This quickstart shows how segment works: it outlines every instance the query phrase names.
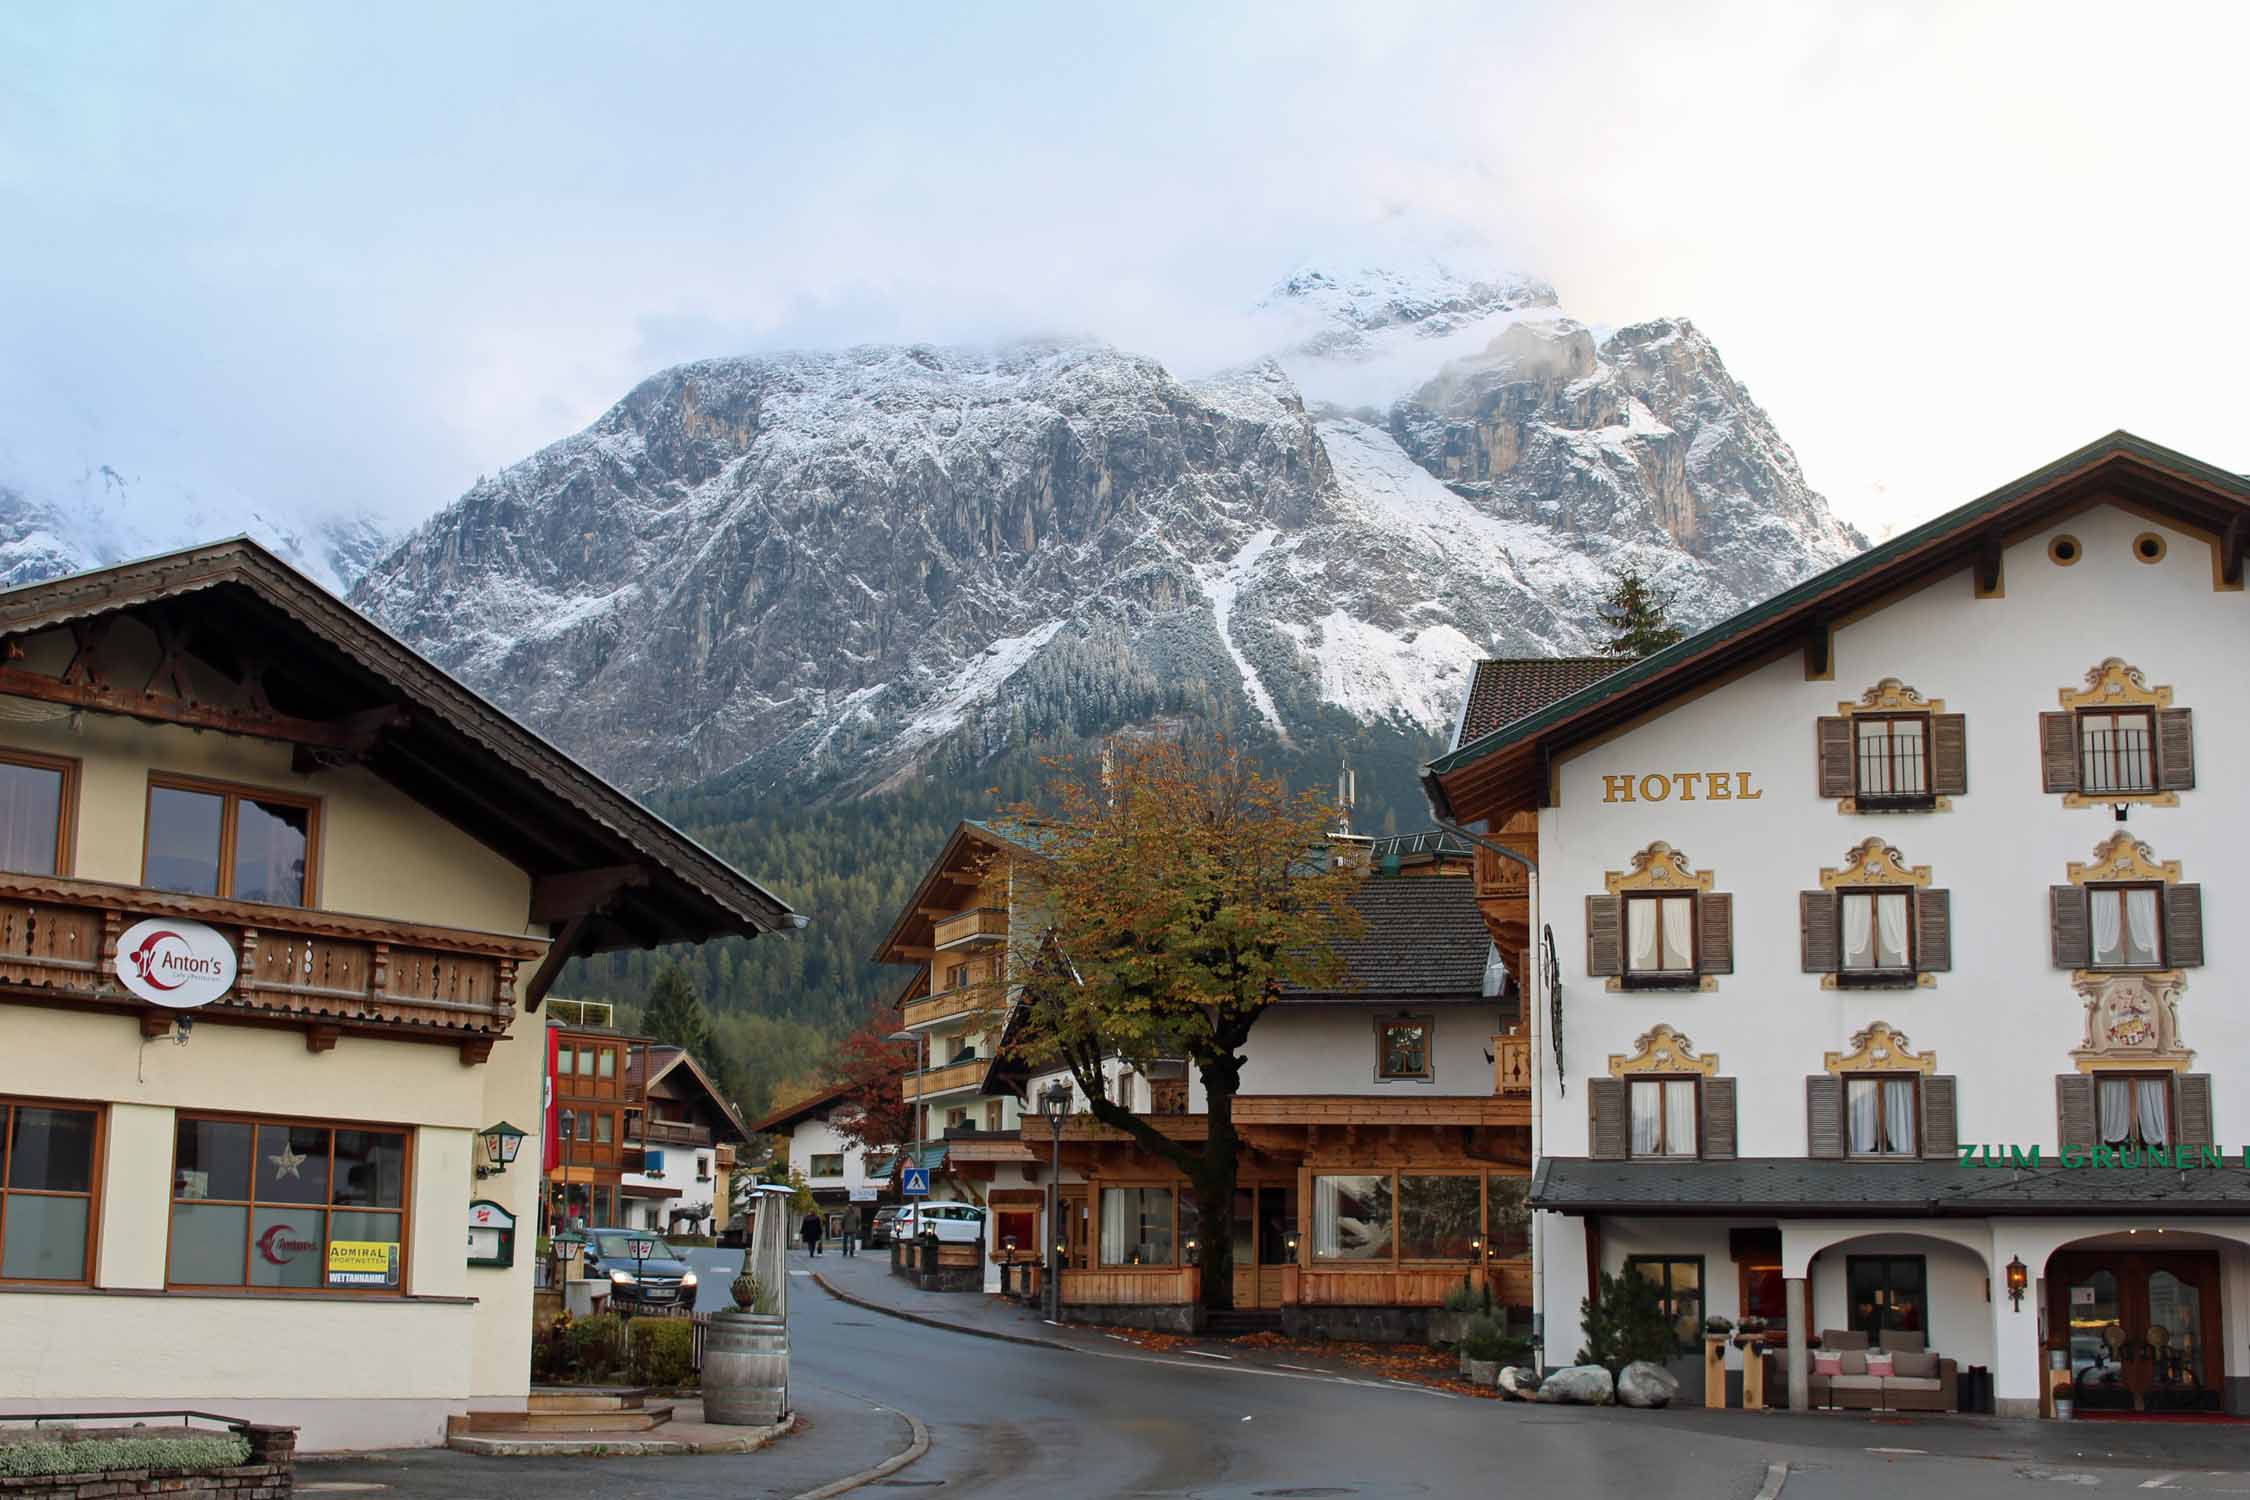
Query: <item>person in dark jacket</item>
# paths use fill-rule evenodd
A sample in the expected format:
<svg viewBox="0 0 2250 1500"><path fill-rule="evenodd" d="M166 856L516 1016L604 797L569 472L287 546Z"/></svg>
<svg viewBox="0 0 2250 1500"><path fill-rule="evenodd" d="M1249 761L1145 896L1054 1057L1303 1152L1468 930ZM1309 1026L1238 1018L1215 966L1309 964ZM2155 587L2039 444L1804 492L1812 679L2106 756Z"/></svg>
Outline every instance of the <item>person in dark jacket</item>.
<svg viewBox="0 0 2250 1500"><path fill-rule="evenodd" d="M817 1211L808 1211L800 1227L800 1234L810 1255L816 1256L821 1253L821 1242L823 1234L823 1223Z"/></svg>
<svg viewBox="0 0 2250 1500"><path fill-rule="evenodd" d="M841 1240L842 1254L846 1257L853 1257L856 1252L856 1242L861 1232L860 1211L857 1204L847 1206L841 1222Z"/></svg>

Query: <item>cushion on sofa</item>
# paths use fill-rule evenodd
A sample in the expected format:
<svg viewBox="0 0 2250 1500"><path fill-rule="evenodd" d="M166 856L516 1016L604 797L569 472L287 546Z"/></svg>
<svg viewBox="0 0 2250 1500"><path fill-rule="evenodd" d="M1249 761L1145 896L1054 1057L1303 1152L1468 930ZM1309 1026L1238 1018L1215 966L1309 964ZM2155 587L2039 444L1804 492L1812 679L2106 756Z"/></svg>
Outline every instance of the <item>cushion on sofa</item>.
<svg viewBox="0 0 2250 1500"><path fill-rule="evenodd" d="M1879 1377L1863 1374L1855 1375L1847 1374L1835 1377L1831 1382L1831 1388L1838 1391L1849 1390L1880 1391L1884 1386L1884 1381Z"/></svg>
<svg viewBox="0 0 2250 1500"><path fill-rule="evenodd" d="M1919 1330L1886 1330L1881 1334L1880 1345L1883 1349L1901 1352L1920 1352L1925 1350L1927 1343L1926 1334Z"/></svg>
<svg viewBox="0 0 2250 1500"><path fill-rule="evenodd" d="M1839 1351L1815 1351L1812 1356L1812 1374L1832 1377L1842 1374L1843 1353Z"/></svg>
<svg viewBox="0 0 2250 1500"><path fill-rule="evenodd" d="M1862 1350L1845 1350L1842 1355L1842 1366L1841 1373L1846 1376L1866 1376L1870 1374L1867 1353Z"/></svg>
<svg viewBox="0 0 2250 1500"><path fill-rule="evenodd" d="M1894 1378L1935 1379L1938 1375L1939 1356L1935 1353L1900 1351L1893 1356Z"/></svg>
<svg viewBox="0 0 2250 1500"><path fill-rule="evenodd" d="M1918 1391L1935 1392L1943 1389L1943 1381L1934 1377L1924 1378L1916 1377L1894 1376L1884 1382L1884 1390L1889 1391Z"/></svg>
<svg viewBox="0 0 2250 1500"><path fill-rule="evenodd" d="M1888 1377L1895 1373L1892 1364L1895 1356L1891 1351L1870 1351L1863 1356L1866 1362L1867 1373L1880 1377Z"/></svg>
<svg viewBox="0 0 2250 1500"><path fill-rule="evenodd" d="M1820 1337L1821 1348L1832 1350L1866 1350L1869 1346L1868 1334L1855 1330L1824 1330Z"/></svg>

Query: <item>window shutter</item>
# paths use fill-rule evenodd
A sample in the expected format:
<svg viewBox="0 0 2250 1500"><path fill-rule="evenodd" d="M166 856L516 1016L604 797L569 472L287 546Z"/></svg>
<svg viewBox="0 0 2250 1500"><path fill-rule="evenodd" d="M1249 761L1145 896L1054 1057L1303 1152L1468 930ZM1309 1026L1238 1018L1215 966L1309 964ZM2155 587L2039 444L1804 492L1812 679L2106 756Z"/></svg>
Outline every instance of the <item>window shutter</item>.
<svg viewBox="0 0 2250 1500"><path fill-rule="evenodd" d="M1931 790L1934 795L1947 796L1965 795L1967 791L1965 716L1958 714L1939 714L1931 716Z"/></svg>
<svg viewBox="0 0 2250 1500"><path fill-rule="evenodd" d="M1845 1155L1842 1112L1842 1085L1839 1079L1824 1074L1808 1076L1806 1080L1808 1139L1808 1156L1818 1159L1840 1159Z"/></svg>
<svg viewBox="0 0 2250 1500"><path fill-rule="evenodd" d="M2191 710L2183 708L2159 710L2156 714L2157 785L2160 790L2191 790L2195 784Z"/></svg>
<svg viewBox="0 0 2250 1500"><path fill-rule="evenodd" d="M1947 972L1950 968L1950 892L1944 889L1923 889L1914 894L1915 934L1915 967L1918 972Z"/></svg>
<svg viewBox="0 0 2250 1500"><path fill-rule="evenodd" d="M1800 893L1800 918L1802 970L1808 973L1834 973L1840 968L1840 939L1835 896L1826 891L1806 891Z"/></svg>
<svg viewBox="0 0 2250 1500"><path fill-rule="evenodd" d="M1817 720L1817 736L1819 795L1826 798L1843 798L1852 796L1855 790L1851 722L1843 717L1824 716Z"/></svg>
<svg viewBox="0 0 2250 1500"><path fill-rule="evenodd" d="M2090 1146L2098 1143L2095 1079L2087 1075L2068 1074L2055 1077L2059 1145L2064 1148Z"/></svg>
<svg viewBox="0 0 2250 1500"><path fill-rule="evenodd" d="M1958 1129L1957 1112L1957 1079L1950 1075L1925 1076L1919 1089L1921 1104L1921 1156L1932 1159L1950 1159L1957 1154Z"/></svg>
<svg viewBox="0 0 2250 1500"><path fill-rule="evenodd" d="M2182 1074L2177 1077L2176 1101L2178 1108L2176 1145L2209 1146L2215 1144L2211 1080L2211 1075Z"/></svg>
<svg viewBox="0 0 2250 1500"><path fill-rule="evenodd" d="M1701 1088L1702 1108L1700 1154L1704 1159L1731 1161L1737 1157L1737 1128L1736 1079L1730 1078L1705 1078Z"/></svg>
<svg viewBox="0 0 2250 1500"><path fill-rule="evenodd" d="M2080 778L2080 766L2074 714L2067 712L2049 712L2040 714L2040 735L2044 790L2049 793L2078 791Z"/></svg>
<svg viewBox="0 0 2250 1500"><path fill-rule="evenodd" d="M1626 1081L1616 1079L1592 1079L1587 1086L1590 1122L1590 1158L1598 1160L1621 1160L1629 1154L1629 1113Z"/></svg>
<svg viewBox="0 0 2250 1500"><path fill-rule="evenodd" d="M2170 885L2163 893L2165 936L2164 959L2167 967L2196 967L2204 964L2204 927L2199 883Z"/></svg>
<svg viewBox="0 0 2250 1500"><path fill-rule="evenodd" d="M2051 949L2052 961L2056 967L2075 969L2091 966L2092 956L2086 892L2076 885L2050 886Z"/></svg>
<svg viewBox="0 0 2250 1500"><path fill-rule="evenodd" d="M1622 898L1614 895L1586 897L1587 945L1587 972L1594 976L1616 976L1622 973L1622 943L1620 925Z"/></svg>
<svg viewBox="0 0 2250 1500"><path fill-rule="evenodd" d="M1730 893L1706 893L1700 895L1696 903L1699 927L1697 964L1698 972L1704 974L1725 974L1733 972L1732 898Z"/></svg>

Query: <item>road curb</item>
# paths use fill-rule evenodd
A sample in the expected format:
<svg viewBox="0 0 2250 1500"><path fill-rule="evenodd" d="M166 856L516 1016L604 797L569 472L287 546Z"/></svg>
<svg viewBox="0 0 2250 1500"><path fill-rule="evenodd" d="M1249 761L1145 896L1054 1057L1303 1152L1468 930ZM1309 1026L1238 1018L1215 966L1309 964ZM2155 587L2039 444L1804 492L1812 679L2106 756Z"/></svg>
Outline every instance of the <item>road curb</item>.
<svg viewBox="0 0 2250 1500"><path fill-rule="evenodd" d="M830 1500L895 1473L920 1459L928 1452L930 1445L928 1430L924 1423L910 1413L890 1408L910 1423L911 1441L906 1449L877 1465L797 1496L793 1500Z"/></svg>
<svg viewBox="0 0 2250 1500"><path fill-rule="evenodd" d="M823 1290L840 1301L916 1324L1009 1343L1073 1353L1085 1352L1073 1344L1034 1336L1014 1334L947 1321L911 1312L840 1290L818 1271L808 1273Z"/></svg>
<svg viewBox="0 0 2250 1500"><path fill-rule="evenodd" d="M1766 1467L1765 1480L1752 1500L1777 1500L1782 1493L1789 1469L1787 1462L1770 1462Z"/></svg>

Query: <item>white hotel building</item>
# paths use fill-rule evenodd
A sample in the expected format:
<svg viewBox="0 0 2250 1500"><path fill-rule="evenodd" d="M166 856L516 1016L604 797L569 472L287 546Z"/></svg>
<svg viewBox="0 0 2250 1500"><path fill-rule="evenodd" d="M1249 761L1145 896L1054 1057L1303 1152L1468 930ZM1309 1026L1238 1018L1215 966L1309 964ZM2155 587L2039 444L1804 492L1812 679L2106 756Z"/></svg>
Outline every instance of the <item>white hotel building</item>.
<svg viewBox="0 0 2250 1500"><path fill-rule="evenodd" d="M1535 1295L1548 1366L1571 1363L1594 1271L1655 1280L1686 1332L1711 1315L1769 1317L1773 1402L1946 1409L1975 1389L1955 1373L1986 1368L2000 1413L2041 1413L2064 1380L2082 1409L2250 1411L2250 1116L2239 1103L2250 1062L2249 953L2224 935L2250 916L2250 865L2234 870L2250 797L2225 771L2250 738L2243 551L2250 540L2250 481L2118 433L1642 662L1484 664L1457 745L1425 775L1438 812L1523 857L1485 911L1525 986L1535 1053ZM1851 1354L1889 1344L1902 1352L1888 1378Z"/></svg>

